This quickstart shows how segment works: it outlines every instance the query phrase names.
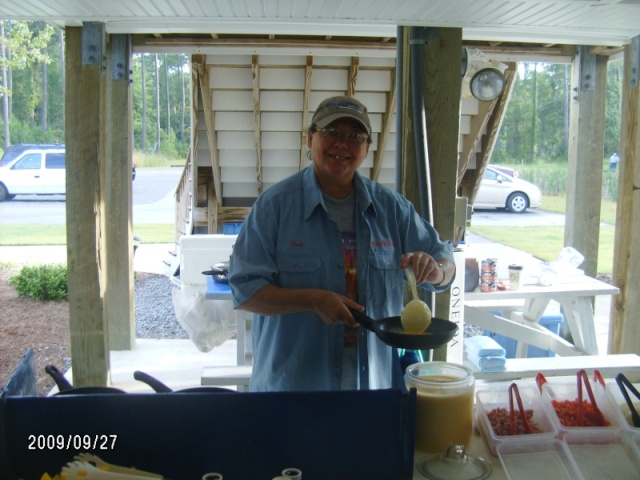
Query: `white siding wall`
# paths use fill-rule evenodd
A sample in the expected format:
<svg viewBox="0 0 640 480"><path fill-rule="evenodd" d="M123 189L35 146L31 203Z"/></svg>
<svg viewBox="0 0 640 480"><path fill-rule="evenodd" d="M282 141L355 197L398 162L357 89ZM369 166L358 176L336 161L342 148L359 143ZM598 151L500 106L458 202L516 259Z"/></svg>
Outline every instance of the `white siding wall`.
<svg viewBox="0 0 640 480"><path fill-rule="evenodd" d="M306 146L301 150L301 143L316 106L326 97L346 94L352 60L350 56L315 56L313 60L308 112L303 112L306 57L293 55L259 55L258 60L259 90L257 107L260 114L260 151L263 188L267 188L277 182L298 171L301 153L306 153ZM257 175L258 153L256 152L252 55L207 55L219 162L224 198L253 198L257 197ZM384 121L388 93L393 83L394 57L364 57L358 59L359 65L355 87L355 97L367 105L372 125L372 143L369 154L359 171L368 177L373 169L373 163ZM392 113L390 131L382 162L379 181L393 189L395 180L395 112ZM198 165L211 166L204 116L200 114L198 124ZM476 99L463 99L461 110L461 138L470 128L469 115L477 114L478 106ZM310 163L303 160L303 167Z"/></svg>

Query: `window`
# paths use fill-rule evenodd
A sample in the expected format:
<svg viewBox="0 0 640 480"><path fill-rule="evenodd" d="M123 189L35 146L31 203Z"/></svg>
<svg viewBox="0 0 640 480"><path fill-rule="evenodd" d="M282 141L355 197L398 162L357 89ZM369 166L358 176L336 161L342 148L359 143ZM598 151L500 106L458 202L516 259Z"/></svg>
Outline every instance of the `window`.
<svg viewBox="0 0 640 480"><path fill-rule="evenodd" d="M41 153L31 153L33 154L28 154L19 160L13 165L12 169L19 170L39 169L41 166Z"/></svg>
<svg viewBox="0 0 640 480"><path fill-rule="evenodd" d="M45 156L45 167L51 169L65 169L65 153L46 153Z"/></svg>

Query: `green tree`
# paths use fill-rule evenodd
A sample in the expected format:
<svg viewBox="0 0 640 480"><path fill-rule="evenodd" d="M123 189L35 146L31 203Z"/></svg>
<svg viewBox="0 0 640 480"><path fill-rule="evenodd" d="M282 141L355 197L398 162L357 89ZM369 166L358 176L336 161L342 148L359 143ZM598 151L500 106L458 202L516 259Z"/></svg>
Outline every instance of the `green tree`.
<svg viewBox="0 0 640 480"><path fill-rule="evenodd" d="M614 151L619 151L620 145L620 138L622 95L622 88L624 76L624 60L614 60L608 62L607 75L607 93L605 115L604 152L606 157L610 156Z"/></svg>
<svg viewBox="0 0 640 480"><path fill-rule="evenodd" d="M493 155L492 163L531 164L540 161L550 163L566 163L568 152L568 130L571 87L570 68L569 64L539 64L519 63L518 74ZM623 73L623 61L609 61L607 75L607 90L605 125L605 153L607 157L619 149L620 135L622 85Z"/></svg>
<svg viewBox="0 0 640 480"><path fill-rule="evenodd" d="M3 71L0 93L7 98L3 101L4 141L5 148L11 144L10 129L14 116L19 123L27 123L30 128L34 128L37 122L42 131L42 122L38 122L36 117L40 116L47 110L43 110L44 86L48 83L44 80L42 66L51 62L47 48L55 29L50 25L41 22L19 21L3 21L3 35L1 39L3 47L3 55L0 55ZM13 102L15 98L20 98L20 102Z"/></svg>

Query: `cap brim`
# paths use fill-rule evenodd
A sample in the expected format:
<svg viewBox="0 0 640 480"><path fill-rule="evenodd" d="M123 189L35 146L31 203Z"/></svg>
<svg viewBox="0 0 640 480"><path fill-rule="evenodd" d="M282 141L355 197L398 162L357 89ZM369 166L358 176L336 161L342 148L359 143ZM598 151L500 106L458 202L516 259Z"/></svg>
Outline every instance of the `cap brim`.
<svg viewBox="0 0 640 480"><path fill-rule="evenodd" d="M328 116L316 122L316 125L321 128L325 128L326 127L335 121L340 119L347 118L357 121L361 125L362 125L369 136L371 135L371 128L363 122L361 118L355 115L352 115L346 112L340 112Z"/></svg>

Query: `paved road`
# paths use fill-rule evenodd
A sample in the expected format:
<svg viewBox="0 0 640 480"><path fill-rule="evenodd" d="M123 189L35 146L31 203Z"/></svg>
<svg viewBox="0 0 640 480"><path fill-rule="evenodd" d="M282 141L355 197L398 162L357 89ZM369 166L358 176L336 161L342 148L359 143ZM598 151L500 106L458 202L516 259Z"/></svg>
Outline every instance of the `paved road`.
<svg viewBox="0 0 640 480"><path fill-rule="evenodd" d="M182 168L138 168L132 190L133 200L133 224L158 223L174 223L175 205L174 192L182 172ZM64 224L66 220L66 204L64 195L37 196L33 195L19 195L13 200L0 203L0 224Z"/></svg>
<svg viewBox="0 0 640 480"><path fill-rule="evenodd" d="M529 209L522 213L511 213L505 210L484 210L476 209L472 216L471 223L472 227L475 226L565 226L565 215L563 214L545 212L535 209Z"/></svg>
<svg viewBox="0 0 640 480"><path fill-rule="evenodd" d="M175 212L174 192L182 172L182 168L138 168L132 191L133 197L133 224L158 223L173 223ZM60 195L52 196L19 195L14 200L0 203L0 223L13 224L62 224L66 222L65 197ZM519 214L511 213L505 210L476 210L472 218L472 226L561 226L565 224L565 215L529 209L525 213Z"/></svg>

